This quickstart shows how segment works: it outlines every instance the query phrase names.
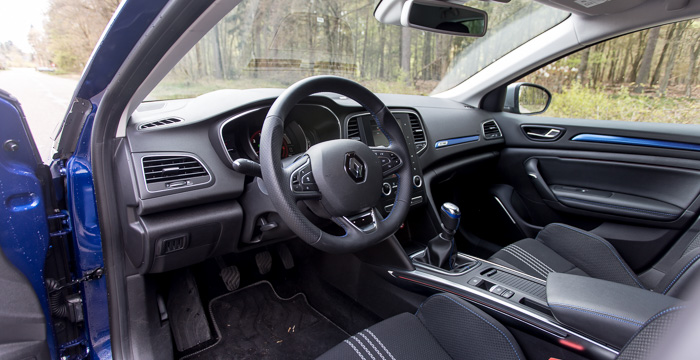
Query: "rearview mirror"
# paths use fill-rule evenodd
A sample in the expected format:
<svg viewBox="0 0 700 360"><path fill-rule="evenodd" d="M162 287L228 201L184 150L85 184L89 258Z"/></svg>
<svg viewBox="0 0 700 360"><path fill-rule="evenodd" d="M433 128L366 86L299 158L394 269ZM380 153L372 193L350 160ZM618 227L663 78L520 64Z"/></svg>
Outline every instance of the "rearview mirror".
<svg viewBox="0 0 700 360"><path fill-rule="evenodd" d="M425 0L407 0L403 6L401 16L401 25L418 29L452 35L476 37L480 37L485 35L487 24L487 13L483 11L465 6L452 4L450 3Z"/></svg>
<svg viewBox="0 0 700 360"><path fill-rule="evenodd" d="M547 110L551 102L552 96L550 92L545 88L539 85L528 83L515 83L509 85L506 90L506 96L503 111L519 114L533 115L542 113Z"/></svg>

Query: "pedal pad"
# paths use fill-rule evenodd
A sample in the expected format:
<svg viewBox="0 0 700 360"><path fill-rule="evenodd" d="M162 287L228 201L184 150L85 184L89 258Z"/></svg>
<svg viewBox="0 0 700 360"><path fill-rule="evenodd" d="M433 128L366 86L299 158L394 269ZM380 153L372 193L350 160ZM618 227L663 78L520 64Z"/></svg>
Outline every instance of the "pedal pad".
<svg viewBox="0 0 700 360"><path fill-rule="evenodd" d="M272 265L272 259L271 255L268 251L264 251L255 255L256 264L258 268L260 274L263 275L267 274L271 269Z"/></svg>
<svg viewBox="0 0 700 360"><path fill-rule="evenodd" d="M233 291L239 288L240 284L240 272L236 265L227 267L220 269L220 276L226 287L228 291Z"/></svg>
<svg viewBox="0 0 700 360"><path fill-rule="evenodd" d="M284 268L288 270L293 268L295 264L294 265L294 260L291 252L287 246L283 244L278 247L278 254L282 261Z"/></svg>

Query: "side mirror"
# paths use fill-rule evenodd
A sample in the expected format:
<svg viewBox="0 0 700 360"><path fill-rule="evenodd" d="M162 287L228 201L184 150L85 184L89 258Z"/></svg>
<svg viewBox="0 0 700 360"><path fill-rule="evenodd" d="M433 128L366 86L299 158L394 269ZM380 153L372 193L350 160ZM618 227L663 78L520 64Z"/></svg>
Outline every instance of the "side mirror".
<svg viewBox="0 0 700 360"><path fill-rule="evenodd" d="M407 0L402 6L400 19L401 25L427 31L460 36L480 37L484 36L487 28L487 13L483 11L465 6L440 1L422 0Z"/></svg>
<svg viewBox="0 0 700 360"><path fill-rule="evenodd" d="M525 114L530 115L539 114L545 112L551 103L552 95L547 89L539 85L528 83L513 83L508 86L506 90L506 96L503 111L518 114Z"/></svg>

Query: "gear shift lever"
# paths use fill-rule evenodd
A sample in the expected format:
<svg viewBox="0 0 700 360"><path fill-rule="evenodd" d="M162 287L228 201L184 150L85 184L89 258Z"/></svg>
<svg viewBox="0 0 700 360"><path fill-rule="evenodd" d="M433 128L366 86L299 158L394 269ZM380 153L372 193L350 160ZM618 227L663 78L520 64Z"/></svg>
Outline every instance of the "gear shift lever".
<svg viewBox="0 0 700 360"><path fill-rule="evenodd" d="M454 252L454 235L459 225L461 213L457 206L449 202L442 205L440 211L440 216L442 231L439 235L428 242L427 251L427 263L445 269L451 269L451 258Z"/></svg>

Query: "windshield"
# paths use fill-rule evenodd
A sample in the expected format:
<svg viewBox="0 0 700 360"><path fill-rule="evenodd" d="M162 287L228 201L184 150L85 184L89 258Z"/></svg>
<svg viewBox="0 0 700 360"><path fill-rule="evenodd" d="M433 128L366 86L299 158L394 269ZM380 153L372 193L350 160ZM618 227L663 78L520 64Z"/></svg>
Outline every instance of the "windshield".
<svg viewBox="0 0 700 360"><path fill-rule="evenodd" d="M514 0L507 4L473 1L469 5L486 11L490 17L486 36L479 38L460 37L433 33L380 23L372 16L376 3L372 0L320 0L310 1L244 0L228 14L186 54L145 100L188 98L219 89L285 88L299 80L314 75L331 74L353 79L374 92L424 95L445 91L464 81L500 57L564 20L570 14L529 0Z"/></svg>

